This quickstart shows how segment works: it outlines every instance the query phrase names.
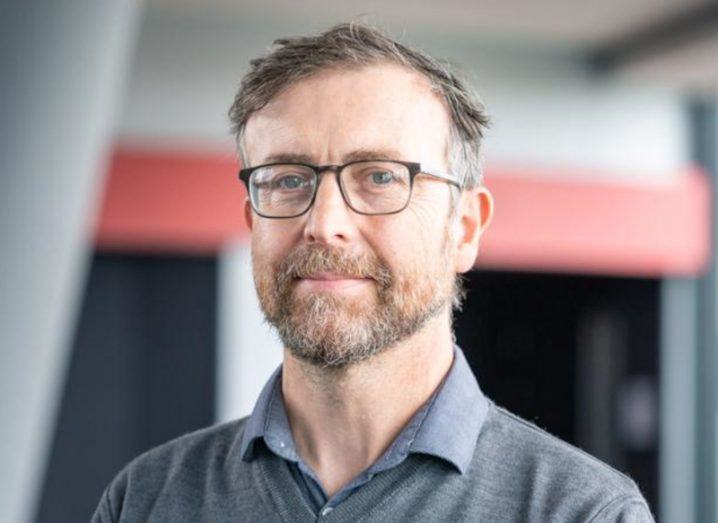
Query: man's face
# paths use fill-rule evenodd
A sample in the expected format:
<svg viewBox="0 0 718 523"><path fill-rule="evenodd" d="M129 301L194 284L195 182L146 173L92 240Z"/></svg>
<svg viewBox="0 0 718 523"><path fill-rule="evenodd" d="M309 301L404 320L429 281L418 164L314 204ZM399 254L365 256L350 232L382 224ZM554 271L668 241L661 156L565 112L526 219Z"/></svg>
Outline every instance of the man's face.
<svg viewBox="0 0 718 523"><path fill-rule="evenodd" d="M362 216L350 210L343 200L333 172L323 172L313 207L304 216L288 219L265 219L246 211L252 230L253 272L261 306L268 321L276 327L283 342L295 356L318 365L337 367L366 359L420 330L430 319L447 310L453 296L456 267L448 224L450 209L450 189L446 183L421 175L416 178L410 204L397 215ZM301 81L289 87L249 119L245 135L245 148L250 166L279 161L299 161L317 165L342 164L355 159L379 158L419 162L425 167L445 171L450 117L424 77L394 65L377 65L355 70L331 70Z"/></svg>

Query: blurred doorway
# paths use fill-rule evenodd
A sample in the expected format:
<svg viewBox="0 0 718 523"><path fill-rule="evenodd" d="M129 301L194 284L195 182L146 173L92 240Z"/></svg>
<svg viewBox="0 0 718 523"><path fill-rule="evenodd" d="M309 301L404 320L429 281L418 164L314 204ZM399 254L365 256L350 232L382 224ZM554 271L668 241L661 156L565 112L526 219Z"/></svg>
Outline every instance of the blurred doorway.
<svg viewBox="0 0 718 523"><path fill-rule="evenodd" d="M658 470L658 389L660 280L649 279L481 271L468 274L466 285L468 294L463 311L457 315L455 322L457 341L464 350L484 392L496 402L559 437L602 459L635 479L654 510L657 510Z"/></svg>
<svg viewBox="0 0 718 523"><path fill-rule="evenodd" d="M38 522L89 521L105 487L118 471L134 457L154 446L185 433L211 424L214 419L214 364L216 341L216 259L211 257L148 256L101 254L94 257L76 330L74 345L37 518Z"/></svg>

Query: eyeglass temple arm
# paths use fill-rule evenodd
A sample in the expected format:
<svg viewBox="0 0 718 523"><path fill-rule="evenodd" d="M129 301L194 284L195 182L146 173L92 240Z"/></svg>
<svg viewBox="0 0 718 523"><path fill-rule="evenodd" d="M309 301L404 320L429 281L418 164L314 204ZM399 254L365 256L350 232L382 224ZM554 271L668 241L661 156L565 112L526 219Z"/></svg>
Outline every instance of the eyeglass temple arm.
<svg viewBox="0 0 718 523"><path fill-rule="evenodd" d="M423 169L423 167L419 174L425 174L437 178L444 180L460 188L460 184L456 178L448 174L439 171Z"/></svg>

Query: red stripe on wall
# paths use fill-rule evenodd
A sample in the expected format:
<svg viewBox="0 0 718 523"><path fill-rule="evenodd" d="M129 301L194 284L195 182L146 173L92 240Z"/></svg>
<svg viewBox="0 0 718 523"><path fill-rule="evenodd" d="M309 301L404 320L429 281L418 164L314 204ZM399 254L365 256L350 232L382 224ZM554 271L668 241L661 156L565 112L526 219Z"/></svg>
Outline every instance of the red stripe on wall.
<svg viewBox="0 0 718 523"><path fill-rule="evenodd" d="M527 170L510 172L494 169L488 173L488 183L496 202L495 219L486 233L477 265L496 268L645 276L672 275L697 275L705 269L711 253L710 230L710 192L706 177L697 170L687 170L676 175L672 183L649 185L628 185L600 182L555 181Z"/></svg>
<svg viewBox="0 0 718 523"><path fill-rule="evenodd" d="M552 179L532 168L509 170L490 168L487 172L487 184L497 202L495 217L482 242L478 266L502 269L650 276L669 275L696 275L705 267L711 252L709 229L710 192L705 177L694 169L673 176L674 182L660 185L624 185L602 181L582 182ZM100 249L133 252L213 253L230 241L246 237L248 232L242 216L245 191L236 176L237 165L232 154L185 152L123 148L114 153L96 231L96 244Z"/></svg>
<svg viewBox="0 0 718 523"><path fill-rule="evenodd" d="M113 154L96 232L96 245L103 250L145 252L214 253L231 239L245 237L248 231L242 215L246 191L237 177L237 162L232 154L133 149L121 148Z"/></svg>

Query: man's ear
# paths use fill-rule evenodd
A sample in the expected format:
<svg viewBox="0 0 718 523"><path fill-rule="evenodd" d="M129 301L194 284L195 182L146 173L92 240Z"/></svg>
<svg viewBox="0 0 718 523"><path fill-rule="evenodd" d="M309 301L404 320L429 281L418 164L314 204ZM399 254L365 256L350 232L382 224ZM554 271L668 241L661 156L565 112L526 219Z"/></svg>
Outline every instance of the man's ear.
<svg viewBox="0 0 718 523"><path fill-rule="evenodd" d="M493 215L494 206L491 194L484 186L463 191L459 200L455 221L454 240L454 270L458 273L463 273L468 271L474 266L478 253L481 236L488 226Z"/></svg>
<svg viewBox="0 0 718 523"><path fill-rule="evenodd" d="M253 225L253 213L249 197L246 197L244 203L244 215L245 221L251 232Z"/></svg>

